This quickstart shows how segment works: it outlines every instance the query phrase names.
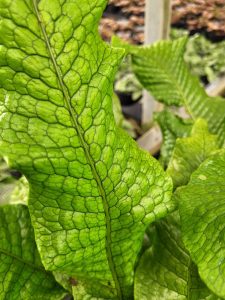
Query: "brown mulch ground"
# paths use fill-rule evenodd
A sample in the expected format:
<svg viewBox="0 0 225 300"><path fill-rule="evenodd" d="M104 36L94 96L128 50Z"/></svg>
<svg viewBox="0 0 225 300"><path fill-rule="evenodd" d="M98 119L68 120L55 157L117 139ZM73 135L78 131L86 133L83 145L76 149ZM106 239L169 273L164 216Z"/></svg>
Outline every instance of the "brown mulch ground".
<svg viewBox="0 0 225 300"><path fill-rule="evenodd" d="M225 0L172 0L172 24L187 29L192 32L200 31L205 33L213 39L219 38L220 39L225 38ZM109 4L105 12L100 26L100 30L104 39L109 40L114 33L120 36L124 39L137 44L144 42L144 16L145 0L109 0Z"/></svg>

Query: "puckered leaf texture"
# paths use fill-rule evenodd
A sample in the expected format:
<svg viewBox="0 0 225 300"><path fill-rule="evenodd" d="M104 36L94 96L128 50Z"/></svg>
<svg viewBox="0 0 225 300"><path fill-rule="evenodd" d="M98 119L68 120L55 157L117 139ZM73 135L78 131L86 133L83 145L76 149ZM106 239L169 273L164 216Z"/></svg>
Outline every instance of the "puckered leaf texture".
<svg viewBox="0 0 225 300"><path fill-rule="evenodd" d="M219 149L219 147L216 135L213 135L208 132L208 127L206 121L202 119L198 119L194 124L191 133L190 137L181 138L177 139L173 153L167 169L167 173L171 176L173 181L174 187L182 186L187 184L191 175L199 166L203 162L215 151Z"/></svg>
<svg viewBox="0 0 225 300"><path fill-rule="evenodd" d="M225 242L224 216L225 206L225 187L224 183L225 165L225 150L221 150L209 158L194 172L188 185L177 190L175 194L179 204L179 209L181 217L181 224L184 243L188 250L194 262L197 264L200 276L209 288L216 294L224 299L225 297L225 260L224 256Z"/></svg>
<svg viewBox="0 0 225 300"><path fill-rule="evenodd" d="M0 4L0 104L1 119L0 130L1 141L0 148L12 167L22 171L28 179L30 186L29 208L42 261L47 270L58 271L76 279L78 288L91 286L90 294L94 297L100 297L110 299L126 299L130 297L133 283L133 269L142 241L146 226L151 222L166 215L174 206L170 199L172 187L171 180L165 174L156 161L137 147L136 143L117 127L114 121L112 107L112 85L115 72L123 54L123 50L112 48L103 42L98 33L98 23L106 4L106 0L25 0L2 0ZM96 284L90 285L93 280Z"/></svg>
<svg viewBox="0 0 225 300"><path fill-rule="evenodd" d="M200 279L198 273L197 269L190 257L181 240L180 225L178 214L177 213L159 222L155 226L156 228L155 237L151 236L149 237L154 239L153 246L143 254L135 275L135 300L215 300L220 300L217 296L213 295Z"/></svg>
<svg viewBox="0 0 225 300"><path fill-rule="evenodd" d="M22 205L7 205L9 206L0 207L0 288L0 299L5 300L22 300L26 299L43 300L61 300L66 294L65 290L58 285L51 274L45 271L40 259L35 242L33 230L30 220L29 212L27 207Z"/></svg>

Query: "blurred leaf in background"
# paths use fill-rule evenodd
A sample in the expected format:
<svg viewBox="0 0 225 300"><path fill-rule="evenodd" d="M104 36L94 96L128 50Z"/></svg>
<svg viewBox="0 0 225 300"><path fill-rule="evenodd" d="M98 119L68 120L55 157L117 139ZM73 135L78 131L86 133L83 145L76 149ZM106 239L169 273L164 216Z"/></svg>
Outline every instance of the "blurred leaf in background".
<svg viewBox="0 0 225 300"><path fill-rule="evenodd" d="M0 205L9 204L26 204L27 202L29 190L28 187L28 183L25 177L21 175L18 171L12 170L9 168L3 158L0 158Z"/></svg>
<svg viewBox="0 0 225 300"><path fill-rule="evenodd" d="M131 56L129 55L124 58L124 59L120 66L120 68L117 74L115 84L115 91L118 93L123 93L130 94L133 101L136 101L140 99L142 95L143 88L134 74L133 69L132 71Z"/></svg>
<svg viewBox="0 0 225 300"><path fill-rule="evenodd" d="M196 34L189 37L187 44L186 49L184 56L185 61L189 66L192 73L204 79L205 76L206 81L211 82L220 76L225 76L225 41L214 43L209 40L201 34ZM176 29L172 29L171 34L171 39L176 39L189 34L187 30Z"/></svg>

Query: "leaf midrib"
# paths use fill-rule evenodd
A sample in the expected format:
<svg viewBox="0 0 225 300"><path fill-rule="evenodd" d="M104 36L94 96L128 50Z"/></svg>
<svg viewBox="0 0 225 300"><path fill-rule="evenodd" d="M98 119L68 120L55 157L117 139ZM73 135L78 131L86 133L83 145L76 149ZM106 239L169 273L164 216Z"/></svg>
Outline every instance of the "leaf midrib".
<svg viewBox="0 0 225 300"><path fill-rule="evenodd" d="M23 260L24 259L7 251L1 248L0 249L0 253L1 253L14 259L15 259L20 262L28 266L33 269L35 269L44 273L49 273L43 268L45 267L37 266L27 261Z"/></svg>
<svg viewBox="0 0 225 300"><path fill-rule="evenodd" d="M175 86L176 93L178 90L178 93L180 96L179 100L183 101L183 104L185 104L186 108L189 110L189 108L187 104L187 98L184 91L183 90L179 84L177 78L175 77L174 76L170 70L168 72L168 68L164 65L162 65L161 61L157 60L157 65L154 66L158 67L159 65L162 71L163 69L162 73L167 76L168 80L168 81L172 82L172 85ZM182 106L182 103L176 103L178 104L173 104L178 106ZM152 64L154 65L155 61L152 60ZM190 111L190 113L192 117L192 113L190 110L189 113Z"/></svg>
<svg viewBox="0 0 225 300"><path fill-rule="evenodd" d="M180 95L180 99L178 99L184 103L178 103L173 105L179 106L183 106L181 105L184 104L189 113L191 117L191 118L196 119L196 117L192 110L192 106L191 108L186 93L182 87L180 83L179 85L180 77L177 81L177 77L174 77L174 73L169 69L167 65L163 65L161 60L151 60L153 58L150 56L148 56L148 60L149 59L152 61L152 65L155 65L157 68L159 65L162 71L163 69L162 73L167 76L168 80L173 83L171 84L176 87L175 88L176 92ZM188 77L188 80L188 85L190 85L189 83L190 81ZM201 97L200 102L202 102L202 94ZM139 59L140 58L137 54L137 58ZM187 67L183 65L184 69L185 68ZM146 61L148 64L147 58ZM157 64L154 63L157 61ZM207 94L204 95L207 97ZM135 56L135 54L132 55ZM186 69L185 72L186 74Z"/></svg>
<svg viewBox="0 0 225 300"><path fill-rule="evenodd" d="M61 71L55 59L52 48L49 41L37 4L37 0L32 0L33 2L34 8L44 39L52 62L54 66L55 70L62 92L64 96L65 104L69 112L71 119L84 150L87 160L91 167L92 173L97 183L100 194L102 198L103 205L106 219L106 252L109 265L115 285L117 292L118 298L122 300L123 299L121 290L113 258L111 250L111 225L109 212L109 208L106 197L105 191L101 182L101 180L95 167L94 161L93 161L89 152L88 147L82 135L81 130L74 115L74 111L70 104L70 97L67 89L63 82L62 78Z"/></svg>

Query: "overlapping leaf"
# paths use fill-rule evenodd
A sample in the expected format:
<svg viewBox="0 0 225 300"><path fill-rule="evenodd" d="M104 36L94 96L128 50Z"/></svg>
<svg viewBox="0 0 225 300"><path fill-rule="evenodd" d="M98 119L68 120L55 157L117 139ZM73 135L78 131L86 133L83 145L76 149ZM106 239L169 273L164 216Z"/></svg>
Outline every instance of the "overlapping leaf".
<svg viewBox="0 0 225 300"><path fill-rule="evenodd" d="M33 229L31 225L28 208L22 205L15 205L10 206L0 207L0 290L0 299L7 300L22 300L26 299L45 300L61 300L66 294L65 290L58 285L50 273L46 272L40 260L39 254L37 250L34 238Z"/></svg>
<svg viewBox="0 0 225 300"><path fill-rule="evenodd" d="M200 276L210 289L220 297L225 298L225 231L224 227L225 197L225 187L224 183L225 165L225 151L221 150L209 158L194 172L188 185L177 190L175 196L178 201L181 218L181 223L184 243L188 250L194 262L197 264Z"/></svg>
<svg viewBox="0 0 225 300"><path fill-rule="evenodd" d="M202 282L199 277L196 266L193 263L181 240L179 219L176 214L156 224L156 231L153 246L145 252L141 259L135 275L135 300L187 300L218 300L219 298L211 293Z"/></svg>
<svg viewBox="0 0 225 300"><path fill-rule="evenodd" d="M159 123L163 136L163 144L160 150L160 157L161 161L164 166L167 166L169 162L173 152L177 138L187 137L190 133L192 126L192 122L188 120L184 120L175 115L171 112L167 110L165 110L156 114L155 115L155 120Z"/></svg>
<svg viewBox="0 0 225 300"><path fill-rule="evenodd" d="M152 93L156 99L168 105L175 105L180 106L184 105L188 112L189 112L193 119L202 118L208 121L210 132L218 134L220 143L222 145L225 141L225 102L223 98L219 97L209 97L200 83L198 78L192 75L184 62L183 56L186 44L187 38L181 38L174 41L162 41L146 47L140 47L128 45L118 39L114 39L114 44L125 48L127 52L132 54L133 62L133 69L136 75L144 87Z"/></svg>
<svg viewBox="0 0 225 300"><path fill-rule="evenodd" d="M177 139L173 153L166 172L170 175L173 180L174 186L175 187L181 186L187 184L191 175L199 166L205 160L215 151L219 148L217 140L217 136L211 135L208 131L208 127L206 122L202 119L198 119L193 126L190 137L182 138Z"/></svg>
<svg viewBox="0 0 225 300"><path fill-rule="evenodd" d="M74 0L56 1L42 0L5 0L0 2L1 21L0 26L0 105L1 119L0 130L1 142L0 147L12 166L22 171L28 179L30 184L29 208L39 249L44 266L49 270L64 273L76 279L77 285L86 286L93 280L97 284L91 286L90 294L95 297L126 299L130 297L133 280L133 269L142 241L146 225L164 215L174 207L170 199L172 185L170 179L165 176L158 163L146 153L140 150L134 142L115 125L112 109L112 82L123 51L112 48L103 43L98 33L98 22L106 4L106 0L82 1Z"/></svg>

